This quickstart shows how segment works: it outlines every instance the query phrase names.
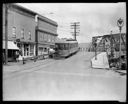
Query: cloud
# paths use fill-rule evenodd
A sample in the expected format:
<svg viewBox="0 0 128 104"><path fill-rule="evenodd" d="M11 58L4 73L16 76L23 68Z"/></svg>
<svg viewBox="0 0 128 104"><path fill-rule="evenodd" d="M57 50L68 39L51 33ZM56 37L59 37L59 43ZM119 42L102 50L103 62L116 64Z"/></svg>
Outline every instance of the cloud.
<svg viewBox="0 0 128 104"><path fill-rule="evenodd" d="M78 21L79 23L80 21L80 32L79 36L77 36L78 41L81 42L87 42L91 41L92 37L98 35L102 35L109 34L111 30L115 33L119 32L119 30L117 26L117 21L120 17L124 19L124 22L125 24L122 30L122 32L126 32L126 3L42 3L36 4L38 3L31 4L27 3L29 4L22 4L22 6L24 6L37 12L43 15L52 19L58 23L59 27L58 26L58 31L59 37L72 37L71 33L70 24L70 23ZM55 13L51 15L49 15L47 14L51 12Z"/></svg>

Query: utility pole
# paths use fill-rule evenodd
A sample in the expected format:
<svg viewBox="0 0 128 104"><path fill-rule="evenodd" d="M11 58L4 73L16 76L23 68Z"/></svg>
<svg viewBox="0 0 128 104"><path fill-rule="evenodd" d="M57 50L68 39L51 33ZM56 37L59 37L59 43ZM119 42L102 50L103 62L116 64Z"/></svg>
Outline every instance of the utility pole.
<svg viewBox="0 0 128 104"><path fill-rule="evenodd" d="M36 25L35 30L35 35L36 47L36 52L35 53L37 57L38 55L38 15L36 15L35 18Z"/></svg>
<svg viewBox="0 0 128 104"><path fill-rule="evenodd" d="M4 4L5 6L5 63L7 66L8 60L8 4Z"/></svg>
<svg viewBox="0 0 128 104"><path fill-rule="evenodd" d="M76 40L76 36L79 36L76 34L80 32L76 31L78 30L80 25L78 24L81 22L76 22L72 23L71 27L74 27L70 29L74 29L74 32L72 32L74 37L74 40Z"/></svg>

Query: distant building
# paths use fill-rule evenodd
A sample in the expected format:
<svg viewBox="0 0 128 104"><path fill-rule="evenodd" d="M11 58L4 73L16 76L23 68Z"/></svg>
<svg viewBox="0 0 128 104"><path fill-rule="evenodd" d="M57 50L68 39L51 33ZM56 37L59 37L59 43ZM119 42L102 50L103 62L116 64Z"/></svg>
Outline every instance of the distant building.
<svg viewBox="0 0 128 104"><path fill-rule="evenodd" d="M57 36L57 23L45 17L44 17L37 13L23 7L15 4L9 4L8 11L8 16L7 20L8 24L8 57L13 58L14 52L19 49L15 48L18 47L21 52L23 57L31 57L37 55L43 54L43 52L47 52L47 48L52 47L54 47L55 43L55 40ZM5 48L5 4L3 4L3 51ZM12 47L9 46L9 43L13 44L13 46L15 45L15 47ZM38 19L37 17L38 15Z"/></svg>

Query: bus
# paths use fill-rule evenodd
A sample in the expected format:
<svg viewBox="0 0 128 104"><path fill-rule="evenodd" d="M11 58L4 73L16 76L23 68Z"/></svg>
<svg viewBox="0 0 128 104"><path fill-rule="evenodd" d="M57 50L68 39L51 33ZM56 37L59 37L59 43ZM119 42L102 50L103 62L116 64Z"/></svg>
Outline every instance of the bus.
<svg viewBox="0 0 128 104"><path fill-rule="evenodd" d="M67 57L72 55L76 53L77 53L79 48L78 47L78 42L75 40L64 40L66 41L62 40L64 41L59 41L55 43L55 52L57 56L66 58Z"/></svg>

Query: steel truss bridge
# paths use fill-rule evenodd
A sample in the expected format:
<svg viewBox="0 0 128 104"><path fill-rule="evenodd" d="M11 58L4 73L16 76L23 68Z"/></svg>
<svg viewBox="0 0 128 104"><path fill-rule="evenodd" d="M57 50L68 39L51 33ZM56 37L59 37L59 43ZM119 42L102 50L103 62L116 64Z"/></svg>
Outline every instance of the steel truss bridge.
<svg viewBox="0 0 128 104"><path fill-rule="evenodd" d="M109 56L108 58L111 64L111 60L115 58L118 59L119 59L120 42L120 33L116 33L118 34L111 34L107 35L99 36L92 37L92 42L91 46L90 46L88 51L99 52L107 52L108 56ZM126 33L121 33L121 53L120 53L122 57L122 54L125 58L126 60Z"/></svg>

